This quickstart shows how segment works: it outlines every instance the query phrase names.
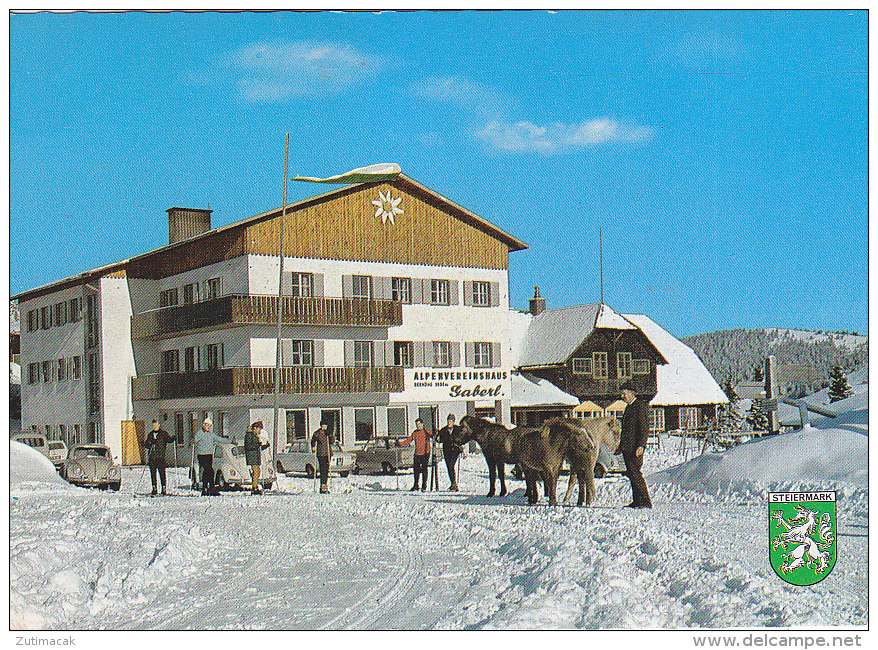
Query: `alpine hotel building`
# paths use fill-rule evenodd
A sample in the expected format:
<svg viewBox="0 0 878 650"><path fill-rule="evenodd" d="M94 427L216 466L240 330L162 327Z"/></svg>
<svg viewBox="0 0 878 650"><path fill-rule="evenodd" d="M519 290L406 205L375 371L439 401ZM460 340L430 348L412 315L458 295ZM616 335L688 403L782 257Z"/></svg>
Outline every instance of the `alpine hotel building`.
<svg viewBox="0 0 878 650"><path fill-rule="evenodd" d="M347 449L376 436L400 436L410 431L417 416L435 430L451 412L459 417L478 408L492 407L500 421L510 423L509 254L527 246L485 220L402 174L392 180L347 186L289 206L285 217L282 328L280 444L307 437L327 417ZM22 430L36 430L67 442L104 442L123 460L123 421L136 421L138 431L155 417L168 432L181 434L186 448L204 416L211 415L216 431L241 438L249 423L261 419L272 438L281 208L212 231L210 210L173 208L168 211L169 244L163 248L14 296L21 310Z"/></svg>

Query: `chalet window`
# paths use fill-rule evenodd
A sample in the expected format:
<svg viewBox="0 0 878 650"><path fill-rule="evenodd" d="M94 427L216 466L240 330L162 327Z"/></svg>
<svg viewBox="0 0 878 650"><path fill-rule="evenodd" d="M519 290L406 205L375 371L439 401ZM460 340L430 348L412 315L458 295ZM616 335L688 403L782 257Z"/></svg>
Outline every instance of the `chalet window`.
<svg viewBox="0 0 878 650"><path fill-rule="evenodd" d="M309 366L313 365L313 341L309 340L291 340L291 346L290 365L295 366Z"/></svg>
<svg viewBox="0 0 878 650"><path fill-rule="evenodd" d="M41 329L45 330L50 328L52 323L52 316L50 307L42 307L40 312L41 314Z"/></svg>
<svg viewBox="0 0 878 650"><path fill-rule="evenodd" d="M492 344L489 342L474 342L474 367L490 367L493 365L492 360Z"/></svg>
<svg viewBox="0 0 878 650"><path fill-rule="evenodd" d="M288 410L286 413L286 420L287 442L289 444L293 443L297 440L307 440L306 419L306 410Z"/></svg>
<svg viewBox="0 0 878 650"><path fill-rule="evenodd" d="M448 305L450 292L449 287L449 280L437 279L433 279L431 282L431 304L436 305Z"/></svg>
<svg viewBox="0 0 878 650"><path fill-rule="evenodd" d="M394 365L398 366L411 367L413 366L414 349L413 342L397 341L394 344Z"/></svg>
<svg viewBox="0 0 878 650"><path fill-rule="evenodd" d="M67 302L61 302L56 304L54 309L55 325L58 326L64 326L67 322Z"/></svg>
<svg viewBox="0 0 878 650"><path fill-rule="evenodd" d="M205 300L211 300L219 297L220 293L220 278L211 278L206 281L205 286Z"/></svg>
<svg viewBox="0 0 878 650"><path fill-rule="evenodd" d="M451 367L452 363L451 343L446 341L433 341L433 367L438 367L442 368L447 367Z"/></svg>
<svg viewBox="0 0 878 650"><path fill-rule="evenodd" d="M66 368L67 366L66 359L62 358L57 361L57 370L56 372L58 381L62 381L66 380Z"/></svg>
<svg viewBox="0 0 878 650"><path fill-rule="evenodd" d="M354 366L359 367L371 367L373 364L373 360L372 356L373 349L371 341L354 341Z"/></svg>
<svg viewBox="0 0 878 650"><path fill-rule="evenodd" d="M599 379L608 377L608 367L607 352L593 352L592 356L593 376Z"/></svg>
<svg viewBox="0 0 878 650"><path fill-rule="evenodd" d="M214 370L220 367L220 353L219 355L220 348L219 344L208 344L206 347L206 370Z"/></svg>
<svg viewBox="0 0 878 650"><path fill-rule="evenodd" d="M45 383L52 381L52 361L43 361L42 364L42 381Z"/></svg>
<svg viewBox="0 0 878 650"><path fill-rule="evenodd" d="M31 384L38 383L40 380L40 363L30 363L28 367L28 383Z"/></svg>
<svg viewBox="0 0 878 650"><path fill-rule="evenodd" d="M30 310L28 313L27 323L28 321L28 332L36 331L39 327L39 315L38 310Z"/></svg>
<svg viewBox="0 0 878 650"><path fill-rule="evenodd" d="M178 290L175 288L161 291L160 296L160 308L175 306L178 304Z"/></svg>
<svg viewBox="0 0 878 650"><path fill-rule="evenodd" d="M363 298L367 299L371 298L371 276L355 275L352 278L352 297L357 298Z"/></svg>
<svg viewBox="0 0 878 650"><path fill-rule="evenodd" d="M592 374L592 359L588 358L572 358L572 370L573 374Z"/></svg>
<svg viewBox="0 0 878 650"><path fill-rule="evenodd" d="M650 359L633 359L633 375L645 375L650 373Z"/></svg>
<svg viewBox="0 0 878 650"><path fill-rule="evenodd" d="M294 297L313 297L313 274L309 273L305 273L293 272L291 275L291 295ZM368 278L368 276L358 276L360 277L364 277Z"/></svg>
<svg viewBox="0 0 878 650"><path fill-rule="evenodd" d="M632 361L630 352L617 352L617 378L622 379L629 379L632 375Z"/></svg>
<svg viewBox="0 0 878 650"><path fill-rule="evenodd" d="M196 358L195 347L189 347L184 350L184 372L188 373L192 373L196 371Z"/></svg>
<svg viewBox="0 0 878 650"><path fill-rule="evenodd" d="M163 373L170 373L179 372L180 368L179 357L179 350L168 350L162 352L161 371Z"/></svg>
<svg viewBox="0 0 878 650"><path fill-rule="evenodd" d="M649 423L651 432L665 432L665 415L663 407L650 407L650 419Z"/></svg>
<svg viewBox="0 0 878 650"><path fill-rule="evenodd" d="M355 427L355 442L368 442L374 435L374 429L375 413L374 408L356 408L354 411Z"/></svg>
<svg viewBox="0 0 878 650"><path fill-rule="evenodd" d="M191 304L197 301L198 298L197 293L197 284L191 283L183 286L183 304Z"/></svg>
<svg viewBox="0 0 878 650"><path fill-rule="evenodd" d="M698 426L698 407L687 407L679 407L679 428L686 430L695 430Z"/></svg>
<svg viewBox="0 0 878 650"><path fill-rule="evenodd" d="M387 407L387 427L388 435L392 437L399 437L407 435L407 422L406 407Z"/></svg>
<svg viewBox="0 0 878 650"><path fill-rule="evenodd" d="M72 371L71 376L73 380L77 380L81 379L81 356L76 356L72 358Z"/></svg>
<svg viewBox="0 0 878 650"><path fill-rule="evenodd" d="M473 281L472 284L473 293L472 298L472 305L479 307L488 307L491 303L491 299L490 282L486 281Z"/></svg>
<svg viewBox="0 0 878 650"><path fill-rule="evenodd" d="M391 281L391 299L399 301L406 304L410 304L412 301L412 283L411 278L402 278L394 277Z"/></svg>
<svg viewBox="0 0 878 650"><path fill-rule="evenodd" d="M69 322L79 322L82 318L82 298L74 298L69 301Z"/></svg>

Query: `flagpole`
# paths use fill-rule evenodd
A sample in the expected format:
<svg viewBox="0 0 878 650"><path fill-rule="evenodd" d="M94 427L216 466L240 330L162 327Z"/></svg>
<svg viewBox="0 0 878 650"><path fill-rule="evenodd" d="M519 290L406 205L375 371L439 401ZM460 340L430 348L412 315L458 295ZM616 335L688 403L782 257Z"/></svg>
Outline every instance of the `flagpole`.
<svg viewBox="0 0 878 650"><path fill-rule="evenodd" d="M604 302L603 277L602 251L602 228L603 227L599 226L599 238L600 272L600 282L601 300L601 304L605 303Z"/></svg>
<svg viewBox="0 0 878 650"><path fill-rule="evenodd" d="M274 392L274 411L272 457L272 467L277 468L277 458L279 414L280 373L281 367L281 337L282 315L284 251L285 217L287 206L287 181L289 136L287 132L285 140L285 151L283 185L283 202L280 221L279 265L278 286L277 319L276 356Z"/></svg>

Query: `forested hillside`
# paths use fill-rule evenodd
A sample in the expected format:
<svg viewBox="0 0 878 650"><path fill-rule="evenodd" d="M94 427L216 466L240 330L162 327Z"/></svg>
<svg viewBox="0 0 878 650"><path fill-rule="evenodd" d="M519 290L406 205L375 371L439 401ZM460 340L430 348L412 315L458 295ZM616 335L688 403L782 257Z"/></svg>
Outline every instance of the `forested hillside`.
<svg viewBox="0 0 878 650"><path fill-rule="evenodd" d="M732 329L697 335L680 339L694 349L719 384L723 387L730 378L733 385L744 379L753 379L756 367L770 354L776 355L777 364L800 364L812 366L816 369L818 377L817 385L805 388L819 389L827 385L832 368L837 365L847 373L868 363L868 338L855 333L841 332L809 332L800 330L758 329Z"/></svg>

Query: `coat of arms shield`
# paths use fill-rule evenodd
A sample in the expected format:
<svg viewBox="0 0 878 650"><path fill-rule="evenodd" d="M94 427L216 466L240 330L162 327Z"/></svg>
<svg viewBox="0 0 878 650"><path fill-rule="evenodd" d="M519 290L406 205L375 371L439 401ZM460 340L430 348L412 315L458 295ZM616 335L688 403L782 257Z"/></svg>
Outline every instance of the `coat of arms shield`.
<svg viewBox="0 0 878 650"><path fill-rule="evenodd" d="M815 491L811 492L769 492L769 552L770 562L776 574L785 581L793 585L806 586L821 582L832 570L837 560L836 517L836 491Z"/></svg>

